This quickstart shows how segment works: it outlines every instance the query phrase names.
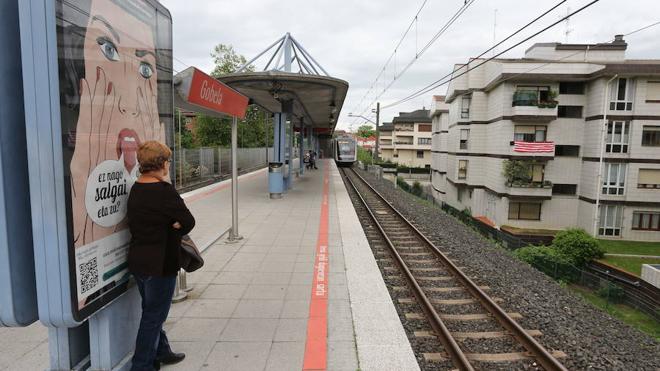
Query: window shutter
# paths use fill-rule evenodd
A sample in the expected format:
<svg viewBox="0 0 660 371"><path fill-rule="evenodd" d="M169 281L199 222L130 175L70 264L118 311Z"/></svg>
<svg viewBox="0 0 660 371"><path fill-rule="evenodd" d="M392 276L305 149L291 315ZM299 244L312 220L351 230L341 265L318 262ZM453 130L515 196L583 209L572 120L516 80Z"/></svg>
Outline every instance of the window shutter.
<svg viewBox="0 0 660 371"><path fill-rule="evenodd" d="M640 169L639 171L638 184L660 184L660 169Z"/></svg>
<svg viewBox="0 0 660 371"><path fill-rule="evenodd" d="M515 134L535 134L535 130L536 130L535 126L515 126Z"/></svg>

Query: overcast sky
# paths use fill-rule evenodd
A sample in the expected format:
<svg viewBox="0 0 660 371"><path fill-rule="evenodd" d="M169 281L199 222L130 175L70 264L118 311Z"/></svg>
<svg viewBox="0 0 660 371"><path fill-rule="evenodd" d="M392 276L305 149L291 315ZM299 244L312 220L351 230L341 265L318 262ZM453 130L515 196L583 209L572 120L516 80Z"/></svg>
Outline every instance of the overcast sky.
<svg viewBox="0 0 660 371"><path fill-rule="evenodd" d="M217 43L230 44L241 54L250 59L287 32L291 33L332 76L348 81L350 87L339 121L339 129L357 128L364 120L349 118L347 114L363 112L372 119L368 105L401 70L463 4L465 0L428 0L416 22L373 91L360 103L422 4L424 0L289 0L285 1L261 0L223 1L213 0L160 0L172 13L174 24L174 56L182 62L175 61L175 69L181 70L190 64L208 72L212 69L211 50ZM448 73L453 65L478 55L493 45L494 34L498 41L550 8L559 1L477 0L380 98L381 105L396 101ZM504 57L521 57L525 49L535 42L566 41L566 29L569 43L592 43L610 41L617 32L623 34L660 20L660 0L602 0L571 18L569 24L562 23L508 53ZM660 25L625 38L628 43L627 58L660 58ZM432 94L445 94L446 86L409 102L382 111L381 122L389 121L398 113L430 106ZM559 8L532 26L518 41L567 14L568 7L573 12L591 1L585 0L569 0ZM256 67L263 69L265 61L261 61Z"/></svg>

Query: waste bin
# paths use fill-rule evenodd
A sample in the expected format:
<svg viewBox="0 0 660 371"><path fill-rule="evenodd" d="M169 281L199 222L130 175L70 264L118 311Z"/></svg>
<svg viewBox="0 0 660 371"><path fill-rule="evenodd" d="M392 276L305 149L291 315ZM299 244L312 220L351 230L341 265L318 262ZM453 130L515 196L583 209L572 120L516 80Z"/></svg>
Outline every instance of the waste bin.
<svg viewBox="0 0 660 371"><path fill-rule="evenodd" d="M273 199L277 199L282 197L282 192L284 191L283 164L280 162L269 162L269 171L268 178L270 198Z"/></svg>

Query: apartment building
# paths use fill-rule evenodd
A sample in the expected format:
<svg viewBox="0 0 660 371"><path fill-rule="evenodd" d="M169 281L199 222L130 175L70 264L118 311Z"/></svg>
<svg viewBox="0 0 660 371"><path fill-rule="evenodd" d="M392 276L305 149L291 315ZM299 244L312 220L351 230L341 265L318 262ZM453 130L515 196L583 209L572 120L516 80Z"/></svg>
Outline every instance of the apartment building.
<svg viewBox="0 0 660 371"><path fill-rule="evenodd" d="M430 168L432 159L432 127L430 115L430 111L425 108L411 112L400 112L398 116L394 117L391 123L384 123L379 129L380 140L379 145L380 155L383 160L389 160L398 164L413 167L423 167Z"/></svg>
<svg viewBox="0 0 660 371"><path fill-rule="evenodd" d="M615 41L603 44L577 44L543 43L532 45L521 59L495 59L459 77L461 73L483 61L474 59L455 67L454 74L457 78L450 83L446 96L435 96L431 113L433 124L433 185L435 197L460 210L469 209L472 215L511 233L526 233L579 227L601 238L615 238L644 241L660 241L660 60L629 60L624 57L627 45L622 36L616 36Z"/></svg>

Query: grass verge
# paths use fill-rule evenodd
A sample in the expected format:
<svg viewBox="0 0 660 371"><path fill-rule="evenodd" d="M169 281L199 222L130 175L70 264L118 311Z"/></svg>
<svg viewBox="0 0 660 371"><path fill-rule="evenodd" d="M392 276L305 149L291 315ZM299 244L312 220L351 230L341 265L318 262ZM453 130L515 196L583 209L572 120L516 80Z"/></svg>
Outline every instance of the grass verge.
<svg viewBox="0 0 660 371"><path fill-rule="evenodd" d="M641 255L651 255L660 256L660 243L656 242L621 241L619 240L606 240L600 239L599 244L609 253Z"/></svg>
<svg viewBox="0 0 660 371"><path fill-rule="evenodd" d="M621 304L607 304L606 300L597 295L592 291L583 287L569 284L568 289L577 294L596 307L606 312L612 316L649 335L660 341L660 323L653 318L631 307Z"/></svg>
<svg viewBox="0 0 660 371"><path fill-rule="evenodd" d="M660 259L654 258L644 258L626 257L610 256L606 256L599 261L601 261L614 266L621 269L640 277L643 264L660 264Z"/></svg>

